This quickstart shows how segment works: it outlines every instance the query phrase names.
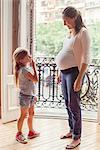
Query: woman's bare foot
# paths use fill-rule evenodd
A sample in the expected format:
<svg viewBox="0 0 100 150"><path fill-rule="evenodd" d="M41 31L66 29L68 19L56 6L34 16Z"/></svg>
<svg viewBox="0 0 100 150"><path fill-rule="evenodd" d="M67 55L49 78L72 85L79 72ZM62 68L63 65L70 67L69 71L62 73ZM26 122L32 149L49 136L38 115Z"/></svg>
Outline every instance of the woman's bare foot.
<svg viewBox="0 0 100 150"><path fill-rule="evenodd" d="M61 136L60 139L72 138L72 132L70 132L66 134Z"/></svg>
<svg viewBox="0 0 100 150"><path fill-rule="evenodd" d="M81 141L81 139L76 139L78 140L73 140L70 144L66 146L66 149L73 149L80 145Z"/></svg>

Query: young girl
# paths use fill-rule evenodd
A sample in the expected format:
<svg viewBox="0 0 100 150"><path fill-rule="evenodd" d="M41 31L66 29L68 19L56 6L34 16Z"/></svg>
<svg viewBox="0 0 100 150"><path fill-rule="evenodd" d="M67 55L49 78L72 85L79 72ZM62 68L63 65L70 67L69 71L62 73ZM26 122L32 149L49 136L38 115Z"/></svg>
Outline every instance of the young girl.
<svg viewBox="0 0 100 150"><path fill-rule="evenodd" d="M19 120L18 118L17 127L18 131L16 135L16 140L19 142L24 144L27 143L27 139L23 136L22 132L22 128L24 120L26 118L27 112L28 114L28 129L29 127L28 139L31 139L36 137L40 135L35 130L34 132L32 124L33 122L34 108L34 104L37 99L34 94L35 83L38 82L38 79L35 66L35 62L33 61L31 56L28 51L28 50L21 48L17 48L14 52L13 56L15 61L15 74L16 84L19 88L20 92L19 92L20 110L21 112Z"/></svg>

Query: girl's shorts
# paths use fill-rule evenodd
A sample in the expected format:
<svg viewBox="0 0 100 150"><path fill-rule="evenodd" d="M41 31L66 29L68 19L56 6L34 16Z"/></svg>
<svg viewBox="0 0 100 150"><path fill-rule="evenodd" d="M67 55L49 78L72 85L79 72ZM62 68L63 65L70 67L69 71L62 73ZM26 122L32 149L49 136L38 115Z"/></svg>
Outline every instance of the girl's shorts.
<svg viewBox="0 0 100 150"><path fill-rule="evenodd" d="M22 93L19 93L19 103L21 107L27 107L34 106L34 96L30 95L26 95Z"/></svg>

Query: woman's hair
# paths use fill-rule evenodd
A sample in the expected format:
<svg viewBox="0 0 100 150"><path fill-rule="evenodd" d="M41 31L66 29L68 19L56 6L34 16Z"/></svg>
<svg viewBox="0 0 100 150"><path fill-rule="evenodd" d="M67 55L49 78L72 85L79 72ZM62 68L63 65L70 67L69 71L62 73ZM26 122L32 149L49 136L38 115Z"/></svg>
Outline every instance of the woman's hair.
<svg viewBox="0 0 100 150"><path fill-rule="evenodd" d="M20 48L20 47L16 49L13 54L14 62L15 63L14 68L14 72L16 81L16 85L18 85L18 77L20 68L24 66L23 62L22 64L21 61L24 57L28 55L28 50L23 48Z"/></svg>
<svg viewBox="0 0 100 150"><path fill-rule="evenodd" d="M69 6L65 8L62 13L64 18L68 17L71 18L75 18L75 28L76 34L79 32L82 27L86 27L85 26L82 19L80 11L77 11L74 7L70 6Z"/></svg>

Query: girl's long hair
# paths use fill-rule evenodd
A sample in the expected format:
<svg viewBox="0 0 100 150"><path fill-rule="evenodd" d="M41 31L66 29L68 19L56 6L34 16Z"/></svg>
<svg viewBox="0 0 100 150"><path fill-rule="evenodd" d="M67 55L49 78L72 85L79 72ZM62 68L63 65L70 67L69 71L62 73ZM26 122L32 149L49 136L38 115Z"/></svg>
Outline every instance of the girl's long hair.
<svg viewBox="0 0 100 150"><path fill-rule="evenodd" d="M18 82L19 72L20 68L24 66L23 62L22 64L21 61L24 57L28 55L28 51L25 49L23 49L17 48L14 52L13 56L14 60L14 72L15 76L16 84L18 87Z"/></svg>
<svg viewBox="0 0 100 150"><path fill-rule="evenodd" d="M62 16L66 18L67 17L71 18L75 18L75 30L76 34L79 32L82 27L86 27L85 28L87 27L84 25L80 11L77 11L74 7L70 6L68 6L68 7L64 9L62 13L64 15Z"/></svg>

